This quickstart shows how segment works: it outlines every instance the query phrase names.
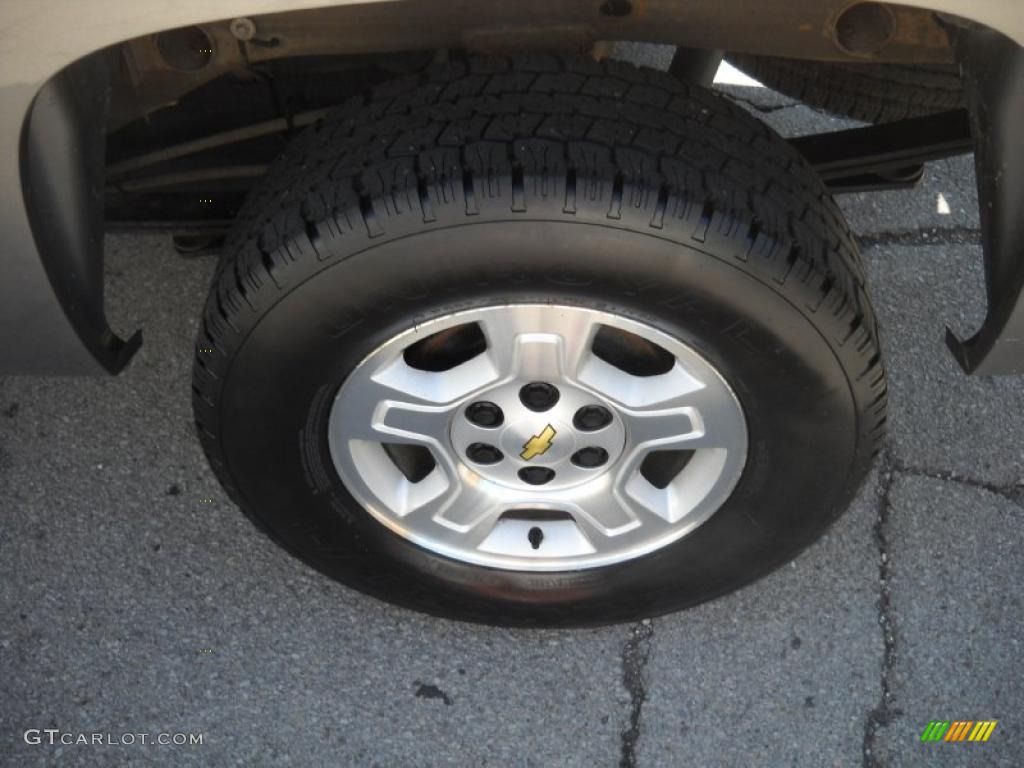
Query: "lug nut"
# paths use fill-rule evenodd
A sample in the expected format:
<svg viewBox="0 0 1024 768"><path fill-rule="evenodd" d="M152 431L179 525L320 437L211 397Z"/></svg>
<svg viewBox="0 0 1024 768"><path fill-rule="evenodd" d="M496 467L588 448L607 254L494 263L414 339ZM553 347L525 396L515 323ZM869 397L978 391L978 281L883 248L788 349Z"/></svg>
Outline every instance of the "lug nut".
<svg viewBox="0 0 1024 768"><path fill-rule="evenodd" d="M550 409L558 402L560 394L557 388L550 384L543 382L531 382L522 387L519 394L521 402L529 409L536 412L542 412Z"/></svg>
<svg viewBox="0 0 1024 768"><path fill-rule="evenodd" d="M573 423L576 428L582 431L595 431L603 428L612 422L612 414L607 408L597 405L587 405L578 409L573 418Z"/></svg>
<svg viewBox="0 0 1024 768"><path fill-rule="evenodd" d="M466 416L470 421L478 426L486 428L494 428L500 426L503 422L503 412L499 406L489 401L481 401L470 404L466 410Z"/></svg>
<svg viewBox="0 0 1024 768"><path fill-rule="evenodd" d="M592 468L600 466L607 462L608 458L607 450L594 446L582 448L574 453L571 458L572 463L580 467L587 468Z"/></svg>
<svg viewBox="0 0 1024 768"><path fill-rule="evenodd" d="M501 451L496 447L489 444L476 442L470 445L467 449L467 455L470 460L476 463L488 465L500 462L504 457Z"/></svg>
<svg viewBox="0 0 1024 768"><path fill-rule="evenodd" d="M542 485L547 483L553 479L555 475L554 471L546 467L525 467L519 470L518 475L521 480L531 485Z"/></svg>

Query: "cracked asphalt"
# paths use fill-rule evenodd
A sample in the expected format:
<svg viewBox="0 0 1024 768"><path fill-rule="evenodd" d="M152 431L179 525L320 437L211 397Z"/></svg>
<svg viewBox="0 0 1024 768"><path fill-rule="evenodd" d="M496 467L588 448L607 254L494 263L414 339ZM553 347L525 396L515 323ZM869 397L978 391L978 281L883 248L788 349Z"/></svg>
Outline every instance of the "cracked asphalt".
<svg viewBox="0 0 1024 768"><path fill-rule="evenodd" d="M983 317L984 295L972 161L961 158L932 164L914 192L847 195L840 202L862 244L891 378L890 442L850 510L819 543L759 583L688 612L594 631L529 631L488 628L429 618L381 603L330 582L280 551L252 527L218 487L191 432L189 369L194 325L214 263L211 258L180 259L163 235L125 235L108 237L108 288L112 323L122 333L143 326L147 342L128 370L116 379L0 377L0 765L65 765L698 766L1015 766L1024 754L1020 584L1024 571L1021 531L1024 495L1024 380L968 378L960 373L943 346L945 324L967 336ZM202 746L26 745L24 731L48 728L71 733L203 733ZM728 87L752 111L790 135L846 125L762 89ZM989 743L925 745L918 740L929 720L999 720Z"/></svg>

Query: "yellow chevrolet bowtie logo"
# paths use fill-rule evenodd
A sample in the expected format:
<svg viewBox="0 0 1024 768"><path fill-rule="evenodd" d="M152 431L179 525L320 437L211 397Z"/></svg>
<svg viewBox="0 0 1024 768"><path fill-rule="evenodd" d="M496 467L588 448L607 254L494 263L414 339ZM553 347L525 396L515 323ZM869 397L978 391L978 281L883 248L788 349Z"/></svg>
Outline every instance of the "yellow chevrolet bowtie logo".
<svg viewBox="0 0 1024 768"><path fill-rule="evenodd" d="M556 434L556 430L549 423L540 434L532 436L524 445L520 457L528 461L543 454L549 449Z"/></svg>

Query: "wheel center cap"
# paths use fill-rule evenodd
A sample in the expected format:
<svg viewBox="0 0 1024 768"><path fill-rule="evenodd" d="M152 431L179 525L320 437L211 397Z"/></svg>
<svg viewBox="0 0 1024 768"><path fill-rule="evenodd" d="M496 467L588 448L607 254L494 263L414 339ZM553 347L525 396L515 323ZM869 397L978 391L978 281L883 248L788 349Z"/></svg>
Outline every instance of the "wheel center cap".
<svg viewBox="0 0 1024 768"><path fill-rule="evenodd" d="M493 403L501 409L504 419L500 426L490 428L475 424L469 416L473 408L472 403L454 418L451 430L451 438L455 454L461 457L466 467L482 478L514 488L521 492L543 494L580 485L597 478L610 470L622 453L626 439L624 423L616 416L592 431L576 428L573 416L581 409L598 406L614 414L614 408L607 402L565 381L554 382L558 395L555 404L543 411L535 411L522 401L523 381L506 383L478 395L475 401ZM494 446L501 454L500 460L490 461L490 457L479 450L480 444ZM589 461L580 461L579 451L588 451Z"/></svg>

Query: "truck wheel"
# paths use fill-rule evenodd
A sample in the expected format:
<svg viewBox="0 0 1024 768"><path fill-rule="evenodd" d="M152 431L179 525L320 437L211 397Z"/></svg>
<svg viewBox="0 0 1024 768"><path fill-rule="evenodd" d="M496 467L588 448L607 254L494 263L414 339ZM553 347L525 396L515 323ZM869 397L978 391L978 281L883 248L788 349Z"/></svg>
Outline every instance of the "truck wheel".
<svg viewBox="0 0 1024 768"><path fill-rule="evenodd" d="M213 468L236 503L282 546L331 577L372 595L433 614L500 624L583 625L629 620L690 606L743 585L796 556L846 507L879 448L885 423L886 383L855 246L833 201L803 160L770 130L725 100L654 71L575 58L533 57L461 62L388 84L350 103L294 141L254 194L227 245L201 324L195 356L194 403L199 435Z"/></svg>
<svg viewBox="0 0 1024 768"><path fill-rule="evenodd" d="M807 104L841 116L871 123L881 123L928 115L964 107L964 95L958 69L955 65L914 65L818 62L742 54L729 54L725 57L737 67L770 88Z"/></svg>

